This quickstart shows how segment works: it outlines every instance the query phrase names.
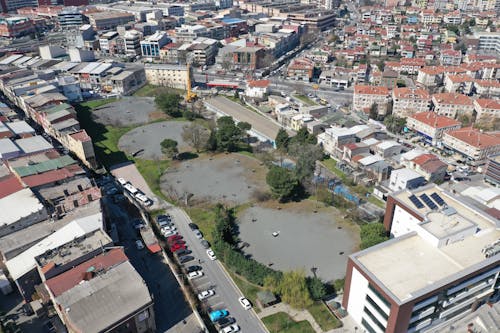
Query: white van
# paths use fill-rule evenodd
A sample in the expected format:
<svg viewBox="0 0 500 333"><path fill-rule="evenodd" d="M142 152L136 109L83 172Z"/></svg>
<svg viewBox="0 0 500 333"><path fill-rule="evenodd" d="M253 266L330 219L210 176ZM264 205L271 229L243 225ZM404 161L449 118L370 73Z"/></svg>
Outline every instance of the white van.
<svg viewBox="0 0 500 333"><path fill-rule="evenodd" d="M135 187L128 183L123 186L130 194L135 195L138 191Z"/></svg>

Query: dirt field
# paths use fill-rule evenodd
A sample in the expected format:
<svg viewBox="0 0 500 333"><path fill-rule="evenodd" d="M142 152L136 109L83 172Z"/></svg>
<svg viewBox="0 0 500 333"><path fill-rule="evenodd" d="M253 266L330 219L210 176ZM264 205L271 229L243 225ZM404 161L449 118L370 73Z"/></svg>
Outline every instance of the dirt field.
<svg viewBox="0 0 500 333"><path fill-rule="evenodd" d="M304 269L307 275L312 275L311 267L317 268L317 276L326 281L337 279L344 277L348 255L356 251L359 241L358 232L353 228L342 223L336 223L338 212L332 208L316 208L316 204L310 201L304 201L299 203L291 203L280 205L281 209L277 209L277 204L271 207L271 203L267 204L268 207L251 207L241 213L238 218L241 241L251 244L243 250L261 263L267 264L276 269L285 271L295 269ZM279 232L279 236L273 237L272 232Z"/></svg>
<svg viewBox="0 0 500 333"><path fill-rule="evenodd" d="M137 156L144 159L162 159L163 155L160 144L166 138L172 139L178 142L178 148L180 153L190 150L190 147L183 141L182 136L183 126L190 123L189 122L179 121L167 121L163 122L154 123L138 127L128 132L120 138L118 145L121 150L131 155L143 149L143 152L139 153Z"/></svg>
<svg viewBox="0 0 500 333"><path fill-rule="evenodd" d="M185 161L172 166L162 178L162 182L161 186L163 193L175 199L183 198L187 192L194 194L190 202L193 203L209 203L224 202L231 204L241 204L254 200L256 188L262 191L269 191L268 187L265 181L266 168L260 165L259 161L250 157L239 154L220 154L213 157L209 156L194 160Z"/></svg>
<svg viewBox="0 0 500 333"><path fill-rule="evenodd" d="M94 110L93 115L95 121L102 124L106 125L119 126L117 127L126 126L139 125L144 124L156 118L158 113L153 98L149 97L123 97L115 102L104 105Z"/></svg>

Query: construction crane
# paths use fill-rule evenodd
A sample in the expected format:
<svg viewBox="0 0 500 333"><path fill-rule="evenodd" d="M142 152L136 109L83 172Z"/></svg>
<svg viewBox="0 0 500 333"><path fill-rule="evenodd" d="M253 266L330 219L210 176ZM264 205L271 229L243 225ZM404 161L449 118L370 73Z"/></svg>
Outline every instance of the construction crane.
<svg viewBox="0 0 500 333"><path fill-rule="evenodd" d="M186 63L187 69L186 92L185 100L187 103L191 103L195 101L197 97L196 93L192 92L191 87L191 70L190 72L191 66L191 64L188 60Z"/></svg>

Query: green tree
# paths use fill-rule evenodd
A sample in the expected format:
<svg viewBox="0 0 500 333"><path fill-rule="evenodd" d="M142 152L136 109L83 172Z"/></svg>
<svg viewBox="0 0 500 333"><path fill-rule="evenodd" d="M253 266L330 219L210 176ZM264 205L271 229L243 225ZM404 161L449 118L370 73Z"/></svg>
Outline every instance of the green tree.
<svg viewBox="0 0 500 333"><path fill-rule="evenodd" d="M155 97L155 102L158 108L162 111L168 115L172 117L178 117L182 116L181 108L180 107L180 103L182 99L180 95L173 93L161 93Z"/></svg>
<svg viewBox="0 0 500 333"><path fill-rule="evenodd" d="M379 223L372 223L366 224L361 226L360 235L361 241L360 248L365 249L387 240L388 240L387 233L383 224Z"/></svg>
<svg viewBox="0 0 500 333"><path fill-rule="evenodd" d="M309 143L310 144L314 144L318 143L316 137L308 132L306 127L302 127L297 133L297 134L290 139L290 144L298 143L301 144Z"/></svg>
<svg viewBox="0 0 500 333"><path fill-rule="evenodd" d="M307 283L309 292L313 300L321 300L326 294L326 290L325 286L322 281L318 278L317 277L307 278Z"/></svg>
<svg viewBox="0 0 500 333"><path fill-rule="evenodd" d="M213 152L217 150L217 131L216 129L212 129L210 132L210 134L206 145L206 149Z"/></svg>
<svg viewBox="0 0 500 333"><path fill-rule="evenodd" d="M302 269L297 271L292 271L284 273L279 285L279 293L283 301L293 307L297 309L303 309L309 306L313 303L311 296L309 292L306 280L305 273Z"/></svg>
<svg viewBox="0 0 500 333"><path fill-rule="evenodd" d="M177 141L168 138L163 140L160 144L162 149L162 151L167 157L171 158L175 158L178 153L178 145Z"/></svg>
<svg viewBox="0 0 500 333"><path fill-rule="evenodd" d="M302 182L309 180L313 176L316 165L316 161L322 159L324 154L323 150L320 146L308 143L301 143L295 142L289 146L289 154L293 156L297 159L295 170L295 174L298 180Z"/></svg>
<svg viewBox="0 0 500 333"><path fill-rule="evenodd" d="M242 136L242 131L235 123L232 117L225 116L217 119L217 132L216 130L217 148L218 150L232 152L237 150L238 144L241 140Z"/></svg>
<svg viewBox="0 0 500 333"><path fill-rule="evenodd" d="M287 169L280 167L276 166L272 166L267 174L266 179L267 184L271 187L272 194L281 201L285 200L293 196L298 186L298 182L293 172Z"/></svg>
<svg viewBox="0 0 500 333"><path fill-rule="evenodd" d="M183 126L182 136L183 140L187 142L191 146L198 152L207 146L208 141L210 136L209 130L202 126L198 124L194 123L190 123L190 124Z"/></svg>
<svg viewBox="0 0 500 333"><path fill-rule="evenodd" d="M378 105L374 103L375 104L372 104L369 110L369 118L372 119L377 120L378 118Z"/></svg>
<svg viewBox="0 0 500 333"><path fill-rule="evenodd" d="M287 132L284 128L280 128L277 134L275 140L277 150L286 151L290 140L290 138Z"/></svg>
<svg viewBox="0 0 500 333"><path fill-rule="evenodd" d="M388 115L390 116L385 117L384 121L385 127L386 125L387 130L393 133L399 133L402 131L406 124L406 119L404 118L400 118L393 115Z"/></svg>

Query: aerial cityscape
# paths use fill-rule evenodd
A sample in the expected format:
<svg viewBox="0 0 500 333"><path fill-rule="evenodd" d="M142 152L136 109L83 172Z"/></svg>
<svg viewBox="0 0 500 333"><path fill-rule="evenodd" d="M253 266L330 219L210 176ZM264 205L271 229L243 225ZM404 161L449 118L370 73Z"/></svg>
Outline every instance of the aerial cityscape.
<svg viewBox="0 0 500 333"><path fill-rule="evenodd" d="M500 0L45 0L0 0L0 32L0 333L456 333L500 333Z"/></svg>

